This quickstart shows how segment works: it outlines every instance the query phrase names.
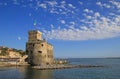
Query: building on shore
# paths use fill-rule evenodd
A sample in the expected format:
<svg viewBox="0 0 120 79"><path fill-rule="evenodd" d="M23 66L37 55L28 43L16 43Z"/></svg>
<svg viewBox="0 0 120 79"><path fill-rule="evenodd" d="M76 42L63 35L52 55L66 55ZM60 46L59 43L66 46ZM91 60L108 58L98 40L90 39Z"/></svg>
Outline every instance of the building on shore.
<svg viewBox="0 0 120 79"><path fill-rule="evenodd" d="M34 65L52 65L54 63L53 50L53 46L51 44L47 43L47 41L42 39L42 33L40 31L36 30L32 30L28 32L28 42L26 44L26 53L28 56L28 60L27 60L29 64Z"/></svg>

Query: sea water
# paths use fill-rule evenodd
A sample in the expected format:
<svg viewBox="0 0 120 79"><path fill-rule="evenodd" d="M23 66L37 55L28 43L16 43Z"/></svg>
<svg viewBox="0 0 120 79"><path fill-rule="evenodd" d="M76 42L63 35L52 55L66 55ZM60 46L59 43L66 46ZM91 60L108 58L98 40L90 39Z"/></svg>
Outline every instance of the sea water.
<svg viewBox="0 0 120 79"><path fill-rule="evenodd" d="M66 69L50 70L41 70L33 69L28 66L14 67L0 67L0 79L120 79L120 59L113 59L97 58L69 58L71 59L67 59L69 60L71 64L75 64L88 65L102 65L106 67L96 68L80 68Z"/></svg>

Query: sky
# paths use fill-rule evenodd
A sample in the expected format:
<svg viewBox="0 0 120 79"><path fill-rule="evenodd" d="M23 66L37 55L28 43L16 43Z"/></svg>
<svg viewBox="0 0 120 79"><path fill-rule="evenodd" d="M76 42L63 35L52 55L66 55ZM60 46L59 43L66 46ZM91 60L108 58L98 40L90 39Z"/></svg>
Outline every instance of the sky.
<svg viewBox="0 0 120 79"><path fill-rule="evenodd" d="M25 46L28 39L28 31L31 30L38 30L42 32L43 34L43 38L45 39L54 46L54 56L56 57L60 57L69 58L67 57L76 58L91 58L112 57L120 57L120 0L0 0L0 46L6 46L11 48L15 48L25 50Z"/></svg>

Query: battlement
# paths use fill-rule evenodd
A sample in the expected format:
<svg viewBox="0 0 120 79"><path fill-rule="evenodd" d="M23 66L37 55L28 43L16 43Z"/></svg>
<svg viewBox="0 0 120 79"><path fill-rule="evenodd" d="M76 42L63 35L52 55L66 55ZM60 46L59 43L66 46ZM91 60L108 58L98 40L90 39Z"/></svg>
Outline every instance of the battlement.
<svg viewBox="0 0 120 79"><path fill-rule="evenodd" d="M28 33L29 37L28 35L28 41L33 41L42 40L42 33L40 31L36 30L31 30L33 31L29 31Z"/></svg>
<svg viewBox="0 0 120 79"><path fill-rule="evenodd" d="M41 33L41 34L43 33L37 30L32 30L27 33Z"/></svg>

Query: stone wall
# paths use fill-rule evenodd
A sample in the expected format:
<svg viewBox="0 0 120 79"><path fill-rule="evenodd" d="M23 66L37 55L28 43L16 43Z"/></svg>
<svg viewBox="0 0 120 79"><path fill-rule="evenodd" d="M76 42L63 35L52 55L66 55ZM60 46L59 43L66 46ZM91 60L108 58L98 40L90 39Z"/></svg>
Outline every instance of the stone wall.
<svg viewBox="0 0 120 79"><path fill-rule="evenodd" d="M38 31L34 30L33 31L29 31L28 34L29 34L28 41L32 41L41 40L42 38L41 37L42 33Z"/></svg>
<svg viewBox="0 0 120 79"><path fill-rule="evenodd" d="M53 64L54 60L53 53L53 46L49 44L47 44L47 57L48 55L47 60L49 63L49 64Z"/></svg>
<svg viewBox="0 0 120 79"><path fill-rule="evenodd" d="M42 36L39 34L43 34L41 32L37 31L30 31L29 33L28 42L26 44L26 52L28 55L28 62L32 65L42 65L53 64L53 58L54 60L53 55L53 46L49 44L44 40L43 41L41 36L39 39L39 35ZM33 39L32 37L33 35ZM35 37L36 36L38 37Z"/></svg>

